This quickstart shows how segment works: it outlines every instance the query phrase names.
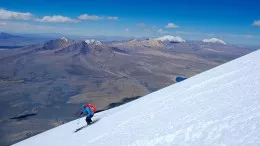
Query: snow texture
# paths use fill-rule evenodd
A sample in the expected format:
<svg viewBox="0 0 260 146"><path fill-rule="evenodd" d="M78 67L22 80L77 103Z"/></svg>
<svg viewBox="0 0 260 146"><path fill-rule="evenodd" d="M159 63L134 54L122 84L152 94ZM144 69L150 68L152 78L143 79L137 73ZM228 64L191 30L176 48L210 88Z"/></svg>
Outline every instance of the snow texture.
<svg viewBox="0 0 260 146"><path fill-rule="evenodd" d="M165 41L175 42L178 43L185 42L185 40L178 36L174 37L176 36L173 36L167 35L162 37L156 38L155 39L155 40L164 42Z"/></svg>
<svg viewBox="0 0 260 146"><path fill-rule="evenodd" d="M89 45L90 44L99 45L103 44L101 42L93 39L89 40L85 40L85 42Z"/></svg>
<svg viewBox="0 0 260 146"><path fill-rule="evenodd" d="M227 44L222 40L216 38L212 38L210 39L206 39L202 40L203 42L208 43L214 43L225 44L223 45Z"/></svg>
<svg viewBox="0 0 260 146"><path fill-rule="evenodd" d="M69 40L65 37L62 37L61 40L67 41Z"/></svg>
<svg viewBox="0 0 260 146"><path fill-rule="evenodd" d="M80 146L120 146L124 145L133 146L154 146L160 145L164 146L171 145L200 146L223 146L228 145L232 146L245 145L251 145L260 146L260 54L260 50L252 53L210 70L145 96L139 99L129 103L95 115L93 119L98 121L76 133L73 131L85 124L84 118L79 119L79 124L77 124L78 120L73 121L42 133L14 145L19 146L31 146L35 145L40 146L71 146L75 145Z"/></svg>

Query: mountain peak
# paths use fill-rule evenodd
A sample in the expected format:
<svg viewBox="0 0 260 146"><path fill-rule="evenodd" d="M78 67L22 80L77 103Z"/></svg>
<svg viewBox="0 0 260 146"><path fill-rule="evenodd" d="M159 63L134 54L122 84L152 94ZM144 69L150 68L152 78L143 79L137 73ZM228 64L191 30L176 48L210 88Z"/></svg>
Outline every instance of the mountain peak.
<svg viewBox="0 0 260 146"><path fill-rule="evenodd" d="M155 40L164 42L165 41L173 42L177 43L181 43L186 41L185 40L178 36L165 35L165 36L153 39Z"/></svg>
<svg viewBox="0 0 260 146"><path fill-rule="evenodd" d="M97 41L97 40L92 39L90 40L85 40L85 42L89 45L102 45L102 42L101 41Z"/></svg>
<svg viewBox="0 0 260 146"><path fill-rule="evenodd" d="M226 44L223 40L215 38L210 38L212 39L206 39L202 40L203 42L208 43L217 43L226 45Z"/></svg>
<svg viewBox="0 0 260 146"><path fill-rule="evenodd" d="M62 40L67 41L69 40L65 37L59 38Z"/></svg>
<svg viewBox="0 0 260 146"><path fill-rule="evenodd" d="M52 50L62 48L67 46L71 43L64 37L64 38L62 37L61 39L51 40L46 42L44 45L43 49L46 50Z"/></svg>

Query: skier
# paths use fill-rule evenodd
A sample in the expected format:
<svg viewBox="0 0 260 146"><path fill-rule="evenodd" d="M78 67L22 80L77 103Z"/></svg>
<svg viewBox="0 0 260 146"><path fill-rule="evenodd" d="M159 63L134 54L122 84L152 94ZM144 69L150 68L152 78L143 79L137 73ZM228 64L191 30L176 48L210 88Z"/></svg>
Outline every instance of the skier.
<svg viewBox="0 0 260 146"><path fill-rule="evenodd" d="M94 115L95 111L96 113L96 107L92 104L87 104L89 103L86 104L82 106L82 110L80 114L81 117L82 113L84 115L86 115L86 121L88 125L91 124L92 120L91 119Z"/></svg>

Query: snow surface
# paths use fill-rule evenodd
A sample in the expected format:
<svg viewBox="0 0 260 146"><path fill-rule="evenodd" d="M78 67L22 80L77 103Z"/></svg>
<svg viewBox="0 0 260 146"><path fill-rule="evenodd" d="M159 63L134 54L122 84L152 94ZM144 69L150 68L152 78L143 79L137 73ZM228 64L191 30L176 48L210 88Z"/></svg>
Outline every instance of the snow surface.
<svg viewBox="0 0 260 146"><path fill-rule="evenodd" d="M88 44L100 45L103 44L99 41L92 39L90 40L86 40L84 41Z"/></svg>
<svg viewBox="0 0 260 146"><path fill-rule="evenodd" d="M225 44L223 45L227 44L222 40L216 38L212 38L210 39L206 39L202 40L203 42L208 43L216 43Z"/></svg>
<svg viewBox="0 0 260 146"><path fill-rule="evenodd" d="M174 37L176 36L166 35L165 36L157 38L155 38L155 40L165 42L163 41L177 42L182 43L180 42L185 42L185 40L178 36Z"/></svg>
<svg viewBox="0 0 260 146"><path fill-rule="evenodd" d="M222 145L238 146L239 145L260 145L260 54L259 50L240 58L190 78L152 93L132 102L104 112L96 114L93 118L95 120L99 119L96 123L76 133L72 132L85 124L84 118L79 119L79 124L77 124L78 119L40 134L15 144L17 146L31 146L35 145L40 146L81 146L119 146L126 145L130 146L177 145L207 146Z"/></svg>

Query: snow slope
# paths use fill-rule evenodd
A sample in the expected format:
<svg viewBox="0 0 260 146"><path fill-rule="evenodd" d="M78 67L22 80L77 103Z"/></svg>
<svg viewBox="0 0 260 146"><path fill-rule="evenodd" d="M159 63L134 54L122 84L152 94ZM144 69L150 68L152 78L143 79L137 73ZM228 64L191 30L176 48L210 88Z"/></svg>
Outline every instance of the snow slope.
<svg viewBox="0 0 260 146"><path fill-rule="evenodd" d="M79 126L76 120L45 132L28 139L15 144L17 146L31 146L35 145L39 146L43 145L54 146L78 145L99 146L118 146L127 145L132 146L137 145L141 146L152 145L190 145L195 146L208 145L235 145L260 145L260 54L260 50L220 66L195 76L184 81L170 86L127 104L95 115L94 120L99 119L96 123L76 133L72 132L77 128L85 124L84 118L80 119Z"/></svg>

